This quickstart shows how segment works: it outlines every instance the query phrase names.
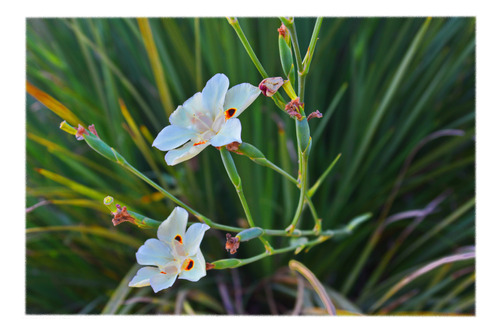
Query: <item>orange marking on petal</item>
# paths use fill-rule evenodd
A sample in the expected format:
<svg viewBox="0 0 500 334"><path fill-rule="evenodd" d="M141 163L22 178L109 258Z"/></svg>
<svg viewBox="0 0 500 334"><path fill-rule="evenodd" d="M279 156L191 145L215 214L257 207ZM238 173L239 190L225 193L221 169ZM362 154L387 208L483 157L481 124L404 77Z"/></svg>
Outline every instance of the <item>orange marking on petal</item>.
<svg viewBox="0 0 500 334"><path fill-rule="evenodd" d="M225 119L227 120L234 116L234 115L236 112L236 108L230 108L225 111Z"/></svg>
<svg viewBox="0 0 500 334"><path fill-rule="evenodd" d="M162 271L159 272L162 274L166 274L166 272Z"/></svg>
<svg viewBox="0 0 500 334"><path fill-rule="evenodd" d="M201 141L196 143L195 142L193 146L201 145L206 143L208 141L204 140L206 141Z"/></svg>
<svg viewBox="0 0 500 334"><path fill-rule="evenodd" d="M183 241L181 236L179 235L177 235L173 238L176 240L181 244L183 244Z"/></svg>
<svg viewBox="0 0 500 334"><path fill-rule="evenodd" d="M190 271L194 266L194 260L190 259L186 260L186 261L184 265L184 270L186 271Z"/></svg>

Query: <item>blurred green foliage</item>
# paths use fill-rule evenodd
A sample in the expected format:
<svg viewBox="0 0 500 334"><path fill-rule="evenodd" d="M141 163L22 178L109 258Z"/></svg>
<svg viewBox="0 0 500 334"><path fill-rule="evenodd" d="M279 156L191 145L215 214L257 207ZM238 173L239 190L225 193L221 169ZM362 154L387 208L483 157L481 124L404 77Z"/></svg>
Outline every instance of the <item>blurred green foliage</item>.
<svg viewBox="0 0 500 334"><path fill-rule="evenodd" d="M396 289L398 282L428 265L454 254L473 251L475 236L475 22L474 18L432 18L421 40L414 42L425 18L324 18L305 87L305 112L321 111L324 118L310 120L313 144L309 162L310 183L314 183L340 152L342 156L313 197L324 228L337 228L362 213L372 212L373 218L343 240L328 241L298 255L286 252L234 270L211 271L199 282L178 281L173 287L156 295L149 288L129 289L126 283L134 269L136 248L156 233L124 223L113 228L109 211L101 202L107 194L127 204L131 210L163 221L175 206L130 173L93 152L88 146L58 128L61 119L28 94L26 107L27 157L26 312L55 314L94 313L233 313L262 314L291 312L299 295L303 314L319 314L323 305L310 286L303 287L286 266L292 257L304 263L324 286L338 309L362 314L397 314L403 312L475 313L475 259L445 262ZM138 169L214 221L238 227L244 214L217 152L212 146L190 161L170 168L164 162L163 153L151 147L152 139L168 123L169 105L178 106L200 89L216 73L226 73L232 85L247 82L257 85L262 79L226 18L156 18L147 20L157 56L155 60L148 31L133 18L58 19L27 19L27 80L62 103L87 125L94 124L100 136ZM299 190L279 175L240 156L233 155L255 223L262 228L284 229L292 218ZM275 106L271 99L261 96L241 115L243 140L259 148L269 160L296 176L295 122ZM284 76L278 51L278 18L239 18L240 25L269 76ZM211 229L201 245L208 262L231 256L224 251L225 233ZM306 53L315 18L295 18L302 58ZM239 247L238 258L249 257L261 252L263 246L255 239ZM311 230L314 223L306 208L298 227ZM287 246L288 239L275 237L272 244ZM120 98L129 113L120 109Z"/></svg>

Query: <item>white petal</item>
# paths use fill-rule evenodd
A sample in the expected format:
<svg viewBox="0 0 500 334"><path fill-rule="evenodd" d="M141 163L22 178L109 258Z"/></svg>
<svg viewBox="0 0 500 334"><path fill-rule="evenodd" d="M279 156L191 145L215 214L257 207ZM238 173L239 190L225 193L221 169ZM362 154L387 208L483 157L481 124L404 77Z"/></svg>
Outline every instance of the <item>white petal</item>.
<svg viewBox="0 0 500 334"><path fill-rule="evenodd" d="M152 145L163 151L167 151L175 148L183 144L196 134L197 132L191 129L181 127L174 125L169 125L160 131Z"/></svg>
<svg viewBox="0 0 500 334"><path fill-rule="evenodd" d="M233 87L229 89L225 97L223 108L225 110L232 108L236 108L236 112L233 118L238 116L258 97L261 92L259 88L247 83L243 83Z"/></svg>
<svg viewBox="0 0 500 334"><path fill-rule="evenodd" d="M203 149L209 145L209 143L201 144L195 146L193 141L189 141L180 148L168 151L165 157L167 164L172 166L184 161L188 160L193 157L200 153Z"/></svg>
<svg viewBox="0 0 500 334"><path fill-rule="evenodd" d="M165 221L161 223L157 231L158 239L166 243L173 243L173 242L177 235L181 238L180 242L184 243L186 227L188 219L188 212L184 209L180 207L175 207L169 216Z"/></svg>
<svg viewBox="0 0 500 334"><path fill-rule="evenodd" d="M179 277L180 279L184 279L195 282L206 275L206 262L200 250L195 256L190 258L190 259L194 260L194 265L192 269L188 271L184 270L180 273Z"/></svg>
<svg viewBox="0 0 500 334"><path fill-rule="evenodd" d="M164 266L168 263L174 260L171 249L168 245L161 241L157 239L148 239L138 250L136 254L137 262L142 265L149 265Z"/></svg>
<svg viewBox="0 0 500 334"><path fill-rule="evenodd" d="M218 73L211 78L207 83L202 92L203 100L204 107L211 112L213 120L222 110L224 103L225 96L229 86L229 80L223 73Z"/></svg>
<svg viewBox="0 0 500 334"><path fill-rule="evenodd" d="M140 269L139 269L135 276L133 278L129 283L130 288L131 287L141 287L150 285L150 281L151 277L152 277L160 272L158 268L150 267L144 267Z"/></svg>
<svg viewBox="0 0 500 334"><path fill-rule="evenodd" d="M192 97L185 101L183 105L178 107L170 116L169 119L170 123L177 126L190 129L194 129L192 121L192 116L195 114L203 113L201 114L211 115L210 111L206 109L203 103L202 93L198 92L192 96Z"/></svg>
<svg viewBox="0 0 500 334"><path fill-rule="evenodd" d="M241 143L241 124L239 119L233 117L227 121L222 127L218 134L210 139L210 144L217 147L226 145L231 143L235 141Z"/></svg>
<svg viewBox="0 0 500 334"><path fill-rule="evenodd" d="M188 229L185 236L184 245L184 249L187 255L191 256L198 252L202 240L205 233L209 228L209 226L203 223L193 223Z"/></svg>
<svg viewBox="0 0 500 334"><path fill-rule="evenodd" d="M172 286L175 281L176 277L177 279L177 274L160 274L162 273L155 275L150 279L150 284L154 291L156 293L161 290L166 289Z"/></svg>

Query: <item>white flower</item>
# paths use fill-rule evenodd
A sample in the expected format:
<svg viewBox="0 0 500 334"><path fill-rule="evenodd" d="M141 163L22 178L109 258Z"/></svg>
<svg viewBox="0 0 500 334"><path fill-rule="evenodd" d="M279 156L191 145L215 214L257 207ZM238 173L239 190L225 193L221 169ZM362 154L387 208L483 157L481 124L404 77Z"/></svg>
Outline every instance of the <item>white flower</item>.
<svg viewBox="0 0 500 334"><path fill-rule="evenodd" d="M177 277L191 281L197 281L206 275L206 263L199 247L206 230L210 228L207 224L198 223L192 224L186 232L186 227L188 219L188 214L186 210L180 207L176 207L169 216L159 227L157 233L158 239L153 238L146 241L144 245L140 247L136 254L137 262L142 265L148 265L139 270L129 284L130 287L141 287L151 285L155 293L172 286Z"/></svg>
<svg viewBox="0 0 500 334"><path fill-rule="evenodd" d="M168 165L174 165L191 158L196 155L209 145L220 147L236 141L241 143L241 123L237 118L258 96L260 92L259 88L247 83L237 85L228 90L230 80L223 74L219 73L213 76L207 83L202 92L198 92L186 101L173 112L169 118L171 124L162 129L154 141L153 146L163 151L168 151L164 158Z"/></svg>

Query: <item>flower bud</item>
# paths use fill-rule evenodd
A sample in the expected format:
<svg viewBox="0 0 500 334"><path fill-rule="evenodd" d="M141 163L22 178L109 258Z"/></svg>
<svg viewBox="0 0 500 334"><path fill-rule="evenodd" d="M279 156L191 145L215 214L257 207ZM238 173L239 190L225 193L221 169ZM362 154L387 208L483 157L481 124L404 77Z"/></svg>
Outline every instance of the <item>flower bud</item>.
<svg viewBox="0 0 500 334"><path fill-rule="evenodd" d="M233 258L231 259L226 259L218 260L214 262L210 263L213 265L213 269L219 269L234 268L239 266L243 262L239 259L235 259Z"/></svg>
<svg viewBox="0 0 500 334"><path fill-rule="evenodd" d="M238 248L239 248L240 240L236 235L236 237L232 237L230 233L227 233L226 236L226 243L225 247L228 252L230 252L230 254L234 254L236 253Z"/></svg>
<svg viewBox="0 0 500 334"><path fill-rule="evenodd" d="M238 238L240 242L248 241L252 239L260 237L265 232L261 229L263 228L255 227L254 228L250 228L238 233L236 236L236 238Z"/></svg>
<svg viewBox="0 0 500 334"><path fill-rule="evenodd" d="M279 50L280 58L283 70L286 76L293 86L295 82L295 75L293 58L292 51L289 41L289 33L288 36L288 43L285 36L283 36L280 31L279 40ZM282 27L286 29L283 25Z"/></svg>
<svg viewBox="0 0 500 334"><path fill-rule="evenodd" d="M283 38L288 45L290 45L290 35L289 31L283 23L282 24L277 30L279 33L280 38Z"/></svg>
<svg viewBox="0 0 500 334"><path fill-rule="evenodd" d="M88 131L83 127L79 124L77 130L75 134L76 139L79 140L79 141L84 139L83 135L88 135Z"/></svg>
<svg viewBox="0 0 500 334"><path fill-rule="evenodd" d="M224 147L221 147L220 151L222 160L223 160L223 163L231 181L235 187L239 187L241 184L241 179L238 173L230 152Z"/></svg>
<svg viewBox="0 0 500 334"><path fill-rule="evenodd" d="M270 77L272 78L267 78L261 81L260 85L259 83L259 88L265 96L270 97L274 95L283 84L284 82L282 78L280 77Z"/></svg>

